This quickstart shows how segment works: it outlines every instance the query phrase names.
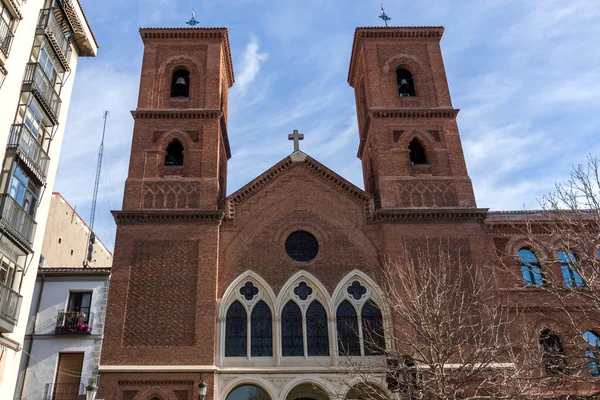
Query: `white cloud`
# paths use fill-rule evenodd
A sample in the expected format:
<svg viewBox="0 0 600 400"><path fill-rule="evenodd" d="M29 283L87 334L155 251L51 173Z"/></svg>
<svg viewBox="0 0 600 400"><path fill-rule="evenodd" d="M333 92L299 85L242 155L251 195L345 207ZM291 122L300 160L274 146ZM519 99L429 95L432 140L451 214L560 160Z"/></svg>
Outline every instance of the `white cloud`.
<svg viewBox="0 0 600 400"><path fill-rule="evenodd" d="M251 36L250 41L246 46L243 56L241 66L241 73L238 74L236 81L236 87L240 93L240 97L244 96L249 87L255 80L260 70L262 65L268 58L268 53L264 52L263 53L259 52L259 45L258 40L255 36Z"/></svg>

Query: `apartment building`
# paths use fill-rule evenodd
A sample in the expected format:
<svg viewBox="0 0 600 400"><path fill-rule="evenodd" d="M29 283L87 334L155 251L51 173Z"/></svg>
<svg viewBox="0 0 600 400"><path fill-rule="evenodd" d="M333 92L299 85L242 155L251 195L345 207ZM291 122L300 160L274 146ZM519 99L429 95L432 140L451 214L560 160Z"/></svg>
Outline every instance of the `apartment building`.
<svg viewBox="0 0 600 400"><path fill-rule="evenodd" d="M0 177L0 399L12 398L15 387L25 332L42 244L69 104L79 57L94 57L98 46L82 8L77 0L0 0L0 158L3 162Z"/></svg>

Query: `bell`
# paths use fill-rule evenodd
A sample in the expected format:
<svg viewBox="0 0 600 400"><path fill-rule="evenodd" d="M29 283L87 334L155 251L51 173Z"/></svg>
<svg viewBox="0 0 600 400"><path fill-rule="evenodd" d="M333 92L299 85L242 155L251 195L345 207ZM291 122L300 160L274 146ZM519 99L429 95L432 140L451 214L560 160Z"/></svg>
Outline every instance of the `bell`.
<svg viewBox="0 0 600 400"><path fill-rule="evenodd" d="M402 79L400 83L400 86L407 86L409 85L406 79Z"/></svg>
<svg viewBox="0 0 600 400"><path fill-rule="evenodd" d="M187 85L185 80L186 79L182 77L178 77L175 83L174 87L177 88L182 88L187 87Z"/></svg>

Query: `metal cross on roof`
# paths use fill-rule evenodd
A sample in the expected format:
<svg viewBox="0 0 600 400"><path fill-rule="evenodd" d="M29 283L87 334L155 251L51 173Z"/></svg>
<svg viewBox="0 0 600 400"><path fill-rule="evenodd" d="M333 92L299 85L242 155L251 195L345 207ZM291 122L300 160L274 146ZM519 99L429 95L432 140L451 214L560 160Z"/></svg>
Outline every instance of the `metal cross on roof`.
<svg viewBox="0 0 600 400"><path fill-rule="evenodd" d="M382 12L379 16L379 18L383 20L385 24L386 28L388 25L388 21L392 20L391 19L385 12L383 5L381 7Z"/></svg>
<svg viewBox="0 0 600 400"><path fill-rule="evenodd" d="M288 140L293 140L294 142L294 152L299 151L299 141L304 139L304 134L300 134L299 135L298 130L294 130L293 133L288 135Z"/></svg>
<svg viewBox="0 0 600 400"><path fill-rule="evenodd" d="M199 24L200 23L195 17L195 13L194 9L192 9L191 16L191 18L185 23L190 26L195 26Z"/></svg>

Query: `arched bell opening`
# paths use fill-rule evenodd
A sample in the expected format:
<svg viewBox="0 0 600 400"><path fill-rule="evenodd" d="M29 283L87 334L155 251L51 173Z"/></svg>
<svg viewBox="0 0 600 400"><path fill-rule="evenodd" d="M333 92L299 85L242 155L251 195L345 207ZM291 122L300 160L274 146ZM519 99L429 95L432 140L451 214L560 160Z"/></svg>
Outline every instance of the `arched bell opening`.
<svg viewBox="0 0 600 400"><path fill-rule="evenodd" d="M166 149L165 162L165 166L182 166L184 161L184 148L182 144L179 140L175 139L170 142Z"/></svg>
<svg viewBox="0 0 600 400"><path fill-rule="evenodd" d="M410 161L411 165L420 164L427 164L427 159L425 149L417 138L416 138L411 141L409 145L410 157Z"/></svg>
<svg viewBox="0 0 600 400"><path fill-rule="evenodd" d="M406 69L402 68L398 68L396 71L398 92L400 97L412 97L416 96L416 92L413 77L411 72Z"/></svg>
<svg viewBox="0 0 600 400"><path fill-rule="evenodd" d="M182 69L178 69L173 74L171 88L171 97L180 98L185 98L189 97L190 75L189 71Z"/></svg>

